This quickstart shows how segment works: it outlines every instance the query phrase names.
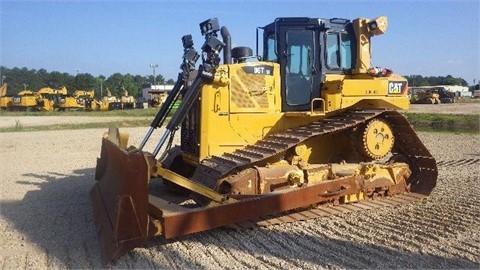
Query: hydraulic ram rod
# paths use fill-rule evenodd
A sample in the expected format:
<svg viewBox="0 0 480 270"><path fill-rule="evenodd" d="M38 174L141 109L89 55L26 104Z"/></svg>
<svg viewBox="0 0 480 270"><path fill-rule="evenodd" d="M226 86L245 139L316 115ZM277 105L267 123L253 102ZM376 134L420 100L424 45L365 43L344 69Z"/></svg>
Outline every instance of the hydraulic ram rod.
<svg viewBox="0 0 480 270"><path fill-rule="evenodd" d="M174 86L174 87L163 104L150 125L150 127L138 148L142 150L148 140L155 129L161 125L164 121L174 104L180 91L183 87L184 83L183 74L179 73L177 81Z"/></svg>

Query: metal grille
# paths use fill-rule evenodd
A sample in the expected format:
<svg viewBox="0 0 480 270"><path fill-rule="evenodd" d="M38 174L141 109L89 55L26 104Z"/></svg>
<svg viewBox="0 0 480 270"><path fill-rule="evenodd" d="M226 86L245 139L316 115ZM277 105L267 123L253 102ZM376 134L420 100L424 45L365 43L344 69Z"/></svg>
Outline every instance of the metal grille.
<svg viewBox="0 0 480 270"><path fill-rule="evenodd" d="M185 118L182 123L181 130L181 149L185 152L195 156L199 156L199 129L200 121L199 117L200 111L199 101L197 100L192 106L191 110L187 114Z"/></svg>

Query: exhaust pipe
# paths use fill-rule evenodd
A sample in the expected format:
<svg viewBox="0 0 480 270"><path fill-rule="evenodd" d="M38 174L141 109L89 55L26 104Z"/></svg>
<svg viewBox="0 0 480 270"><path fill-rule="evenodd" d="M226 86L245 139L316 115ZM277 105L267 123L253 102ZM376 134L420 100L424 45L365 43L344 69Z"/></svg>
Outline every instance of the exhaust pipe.
<svg viewBox="0 0 480 270"><path fill-rule="evenodd" d="M221 34L223 41L225 44L223 55L223 58L224 64L230 64L232 63L231 52L231 36L227 27L226 26L222 26L221 30Z"/></svg>

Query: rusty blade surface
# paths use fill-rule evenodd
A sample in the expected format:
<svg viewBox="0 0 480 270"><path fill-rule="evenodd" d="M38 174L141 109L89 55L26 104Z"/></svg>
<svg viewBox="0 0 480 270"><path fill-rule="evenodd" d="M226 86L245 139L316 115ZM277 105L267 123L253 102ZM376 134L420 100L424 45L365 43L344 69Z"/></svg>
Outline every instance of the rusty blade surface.
<svg viewBox="0 0 480 270"><path fill-rule="evenodd" d="M101 156L97 161L96 173L95 177L97 181L93 187L90 194L94 210L95 220L101 249L102 261L106 264L124 254L129 250L141 245L148 239L148 228L149 223L148 212L148 190L149 170L143 153L139 151L132 153L128 153L122 150L116 145L104 137L102 143Z"/></svg>

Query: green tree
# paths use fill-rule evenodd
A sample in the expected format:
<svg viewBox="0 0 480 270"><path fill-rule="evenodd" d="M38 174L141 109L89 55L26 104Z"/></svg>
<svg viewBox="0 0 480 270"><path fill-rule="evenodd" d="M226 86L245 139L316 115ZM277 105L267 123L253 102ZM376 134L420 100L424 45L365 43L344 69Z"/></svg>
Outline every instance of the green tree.
<svg viewBox="0 0 480 270"><path fill-rule="evenodd" d="M81 73L83 74L77 74L75 77L75 88L81 90L90 90L95 89L96 84L96 80L91 74L85 73Z"/></svg>
<svg viewBox="0 0 480 270"><path fill-rule="evenodd" d="M119 73L114 73L105 80L105 84L110 90L113 96L121 96L122 94L123 88L122 84L123 80L123 75Z"/></svg>

